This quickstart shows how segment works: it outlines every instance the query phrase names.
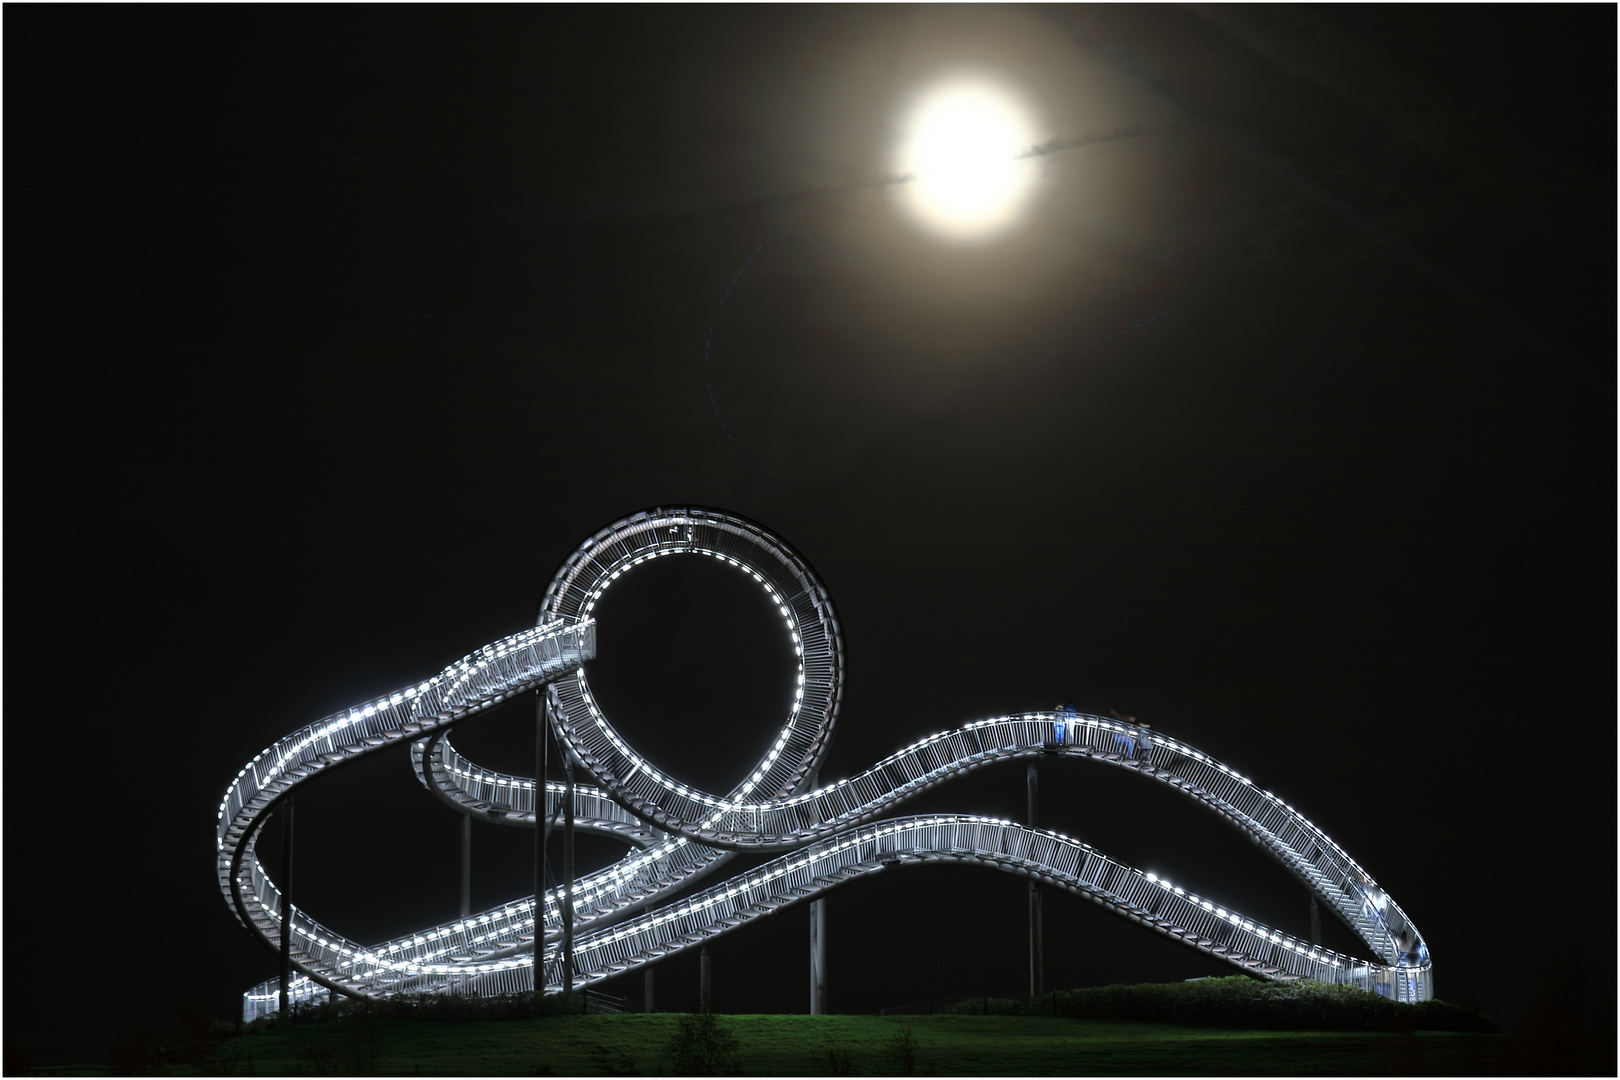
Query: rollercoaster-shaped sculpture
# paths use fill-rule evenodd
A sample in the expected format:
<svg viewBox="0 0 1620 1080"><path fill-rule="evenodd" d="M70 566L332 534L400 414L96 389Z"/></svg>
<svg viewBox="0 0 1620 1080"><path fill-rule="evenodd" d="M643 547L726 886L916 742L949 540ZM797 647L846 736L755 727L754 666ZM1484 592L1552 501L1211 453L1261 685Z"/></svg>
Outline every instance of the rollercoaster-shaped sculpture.
<svg viewBox="0 0 1620 1080"><path fill-rule="evenodd" d="M534 828L557 813L567 786L537 781L481 768L455 752L447 731L507 700L543 687L552 730L599 786L574 788L575 827L623 839L635 849L620 862L573 883L574 990L680 952L856 878L914 864L970 862L1066 890L1244 972L1274 980L1312 979L1364 988L1407 1002L1433 997L1427 946L1405 914L1355 861L1286 802L1193 747L1119 721L1069 712L1029 712L987 719L917 741L850 779L807 791L828 747L842 692L842 641L830 598L806 562L784 542L750 520L709 508L657 508L626 517L593 535L561 566L545 597L537 626L480 649L431 678L299 729L255 756L229 785L218 812L217 870L222 891L240 920L274 949L290 933L290 1002L336 993L363 998L427 992L485 995L533 989L533 949L542 948L544 990L562 990L562 887L543 895L538 933L533 896L375 945L351 941L296 907L283 927L279 891L254 852L269 816L293 790L340 763L408 744L418 779L459 811L490 822ZM592 696L584 663L595 655L593 610L607 589L639 564L678 554L717 559L755 580L777 606L798 663L794 698L777 738L743 782L724 796L705 793L659 771L619 736ZM1129 770L1170 787L1237 828L1298 879L1365 941L1376 960L1356 959L1292 937L1058 833L1002 820L956 815L884 816L921 791L992 762L1046 755L1078 756ZM651 906L743 852L781 852L780 857L673 903ZM279 1003L279 978L244 994L243 1019L274 1013Z"/></svg>

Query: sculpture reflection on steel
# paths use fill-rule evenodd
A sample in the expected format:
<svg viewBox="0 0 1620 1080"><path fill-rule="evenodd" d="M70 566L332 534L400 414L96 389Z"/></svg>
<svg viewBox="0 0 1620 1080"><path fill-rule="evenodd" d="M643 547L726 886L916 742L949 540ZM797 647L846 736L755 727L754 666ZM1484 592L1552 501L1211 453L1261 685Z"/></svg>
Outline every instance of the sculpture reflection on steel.
<svg viewBox="0 0 1620 1080"><path fill-rule="evenodd" d="M295 731L254 757L230 784L218 812L217 870L222 891L238 917L266 943L279 949L283 933L278 890L255 855L255 841L272 811L296 788L337 764L407 744L420 781L456 809L491 823L535 827L536 781L483 768L455 752L447 731L511 698L543 687L552 729L599 786L575 785L575 827L623 839L635 849L623 861L574 882L575 990L663 958L857 878L919 863L972 863L1066 890L1244 972L1275 980L1311 979L1360 987L1407 1002L1433 997L1432 970L1426 945L1402 910L1327 835L1278 797L1200 751L1156 732L1148 745L1125 747L1135 725L1067 711L1019 713L987 719L917 741L850 779L807 791L829 744L842 693L842 634L828 594L804 559L760 525L721 510L684 507L651 509L617 521L589 538L559 569L543 601L538 625L476 651L434 677ZM619 736L591 693L585 663L596 654L593 611L606 589L643 562L681 554L717 559L753 579L776 605L798 665L781 726L764 757L724 796L702 792L660 771ZM1356 959L1292 937L1059 833L998 819L958 815L886 816L912 795L989 763L1040 755L1084 758L1131 770L1179 791L1238 829L1297 878L1366 942L1376 959ZM292 1002L338 993L364 998L410 993L499 994L532 989L536 907L532 896L379 944L361 945L291 907ZM562 990L560 888L543 896L540 937L546 990ZM739 851L782 852L778 858L672 903L650 906L710 873ZM277 1011L279 979L245 994L245 1020ZM554 814L566 788L545 784L542 813Z"/></svg>

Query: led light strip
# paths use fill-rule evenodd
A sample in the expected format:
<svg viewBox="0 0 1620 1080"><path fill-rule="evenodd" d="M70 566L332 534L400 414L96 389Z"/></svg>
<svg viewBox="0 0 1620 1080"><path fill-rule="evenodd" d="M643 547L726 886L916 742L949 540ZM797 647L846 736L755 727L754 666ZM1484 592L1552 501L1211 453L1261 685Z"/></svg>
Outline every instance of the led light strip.
<svg viewBox="0 0 1620 1080"><path fill-rule="evenodd" d="M790 896L778 888L798 874L873 872L869 862L849 862L863 843L888 843L908 860L981 862L1051 880L1142 924L1251 972L1274 978L1315 977L1385 988L1408 1000L1432 995L1431 966L1417 931L1358 864L1286 802L1194 748L1155 733L1151 751L1139 757L1113 752L1115 740L1140 734L1134 726L1095 717L1037 711L987 719L918 739L854 778L801 792L826 751L841 696L842 637L827 593L803 559L756 524L719 511L691 507L648 511L622 520L592 536L558 571L543 603L540 625L473 654L433 679L300 730L254 758L232 783L220 808L220 853L251 851L252 839L276 796L324 768L411 736L418 776L459 809L490 820L533 827L535 781L482 768L454 753L441 736L422 737L524 689L547 683L552 724L601 788L577 791L577 811L609 797L652 828L643 850L574 884L579 986L747 923L760 912L735 909L739 897L769 895L772 910L842 881L797 878ZM784 725L760 762L723 798L693 788L657 769L619 736L594 699L580 661L594 654L592 614L606 589L635 567L673 554L694 554L730 564L762 586L788 630L798 669ZM1115 862L1064 835L984 818L937 817L863 826L912 795L985 763L1040 754L1083 756L1127 768L1174 787L1244 831L1340 914L1386 962L1368 963L1299 942L1161 879ZM291 932L299 969L314 978L291 989L316 994L318 984L373 997L409 989L496 993L527 987L535 939L554 940L560 920L559 892L548 892L536 935L533 898L369 948L350 943L296 910ZM605 929L593 929L717 868L733 849L791 853L706 892ZM279 940L278 892L255 858L222 883L242 918L268 941ZM1065 868L1064 861L1101 866L1130 885L1126 897ZM990 846L983 851L934 846L942 829ZM273 981L246 994L243 1013L265 1011ZM1051 850L1040 859L1012 851L1036 837ZM615 813L592 824L621 837L626 823ZM1153 914L1168 904L1178 912L1187 927ZM548 982L561 964L547 948ZM563 785L546 784L548 796L559 798ZM591 956L617 956L592 969Z"/></svg>
<svg viewBox="0 0 1620 1080"><path fill-rule="evenodd" d="M714 829L726 816L751 814L789 794L817 765L829 741L841 691L842 637L826 591L802 557L758 525L727 513L699 508L658 509L627 518L599 532L560 568L542 606L542 623L555 618L590 618L605 591L636 566L675 554L695 554L733 567L760 586L784 623L795 658L794 684L783 727L761 760L729 795L719 797L691 788L641 757L613 728L592 694L583 668L568 687L553 686L552 705L559 733L589 761L594 745L616 758L618 775L661 788L665 799L693 810L698 830ZM620 784L612 794L657 827L660 810L647 795L634 796ZM771 792L768 799L748 798L763 787Z"/></svg>

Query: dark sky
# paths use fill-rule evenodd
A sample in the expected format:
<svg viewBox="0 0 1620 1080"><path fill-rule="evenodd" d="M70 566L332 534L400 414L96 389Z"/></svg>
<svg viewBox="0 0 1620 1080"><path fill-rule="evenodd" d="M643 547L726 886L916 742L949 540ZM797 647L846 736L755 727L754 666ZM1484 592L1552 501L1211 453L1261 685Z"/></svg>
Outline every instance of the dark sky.
<svg viewBox="0 0 1620 1080"><path fill-rule="evenodd" d="M5 1042L35 1064L97 1058L188 1007L225 1018L277 961L234 921L214 882L213 819L223 787L257 751L300 725L409 682L532 622L553 570L596 527L647 506L696 501L756 518L804 552L831 591L845 630L848 690L824 778L847 776L933 730L1060 701L1132 714L1242 771L1307 814L1390 889L1430 942L1439 996L1515 1026L1576 971L1598 1016L1613 1016L1616 943L1614 635L1614 8L1596 7L933 8L9 9L7 18L7 685L5 739ZM728 789L758 756L784 685L751 593L706 567L656 566L604 603L595 686L629 738L690 782ZM846 890L830 899L832 1006L843 1012L1025 986L1024 883L978 870L916 868ZM347 936L374 941L457 913L458 826L394 754L345 770L300 794L298 886L310 912ZM999 71L1040 107L1043 187L1020 227L994 244L951 248L904 217L890 167L898 103L943 63ZM1306 894L1237 834L1166 791L1097 764L1044 767L1042 821L1290 932L1307 933ZM1048 985L1179 979L1225 970L1066 894L1047 896ZM714 992L725 1010L806 1008L806 914L796 909L717 943ZM481 824L475 838L475 904L527 895L526 837ZM1023 816L1023 767L1008 766L935 791L908 808ZM524 768L526 704L469 725L460 741L490 766ZM661 968L660 1005L695 1002L696 960Z"/></svg>

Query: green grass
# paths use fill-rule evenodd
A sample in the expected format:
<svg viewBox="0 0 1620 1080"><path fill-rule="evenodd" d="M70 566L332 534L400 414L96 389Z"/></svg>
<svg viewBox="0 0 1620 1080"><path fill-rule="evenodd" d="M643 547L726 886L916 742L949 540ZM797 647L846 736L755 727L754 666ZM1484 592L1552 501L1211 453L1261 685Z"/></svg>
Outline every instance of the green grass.
<svg viewBox="0 0 1620 1080"><path fill-rule="evenodd" d="M1510 1072L1513 1041L1509 1036L1431 1032L1276 1032L1043 1016L915 1016L911 1017L741 1015L725 1017L738 1038L737 1071L744 1075L832 1075L847 1068L851 1075L903 1075L906 1067L895 1046L903 1030L913 1035L915 1075L1489 1075ZM676 1031L678 1016L564 1016L532 1020L438 1024L395 1020L313 1023L254 1032L226 1042L218 1051L219 1072L265 1075L669 1075L664 1048Z"/></svg>
<svg viewBox="0 0 1620 1080"><path fill-rule="evenodd" d="M671 1042L682 1028L686 1069L717 1061L737 1075L1138 1076L1223 1075L1614 1075L1615 1038L1548 1029L1514 1036L1497 1034L1485 1018L1437 1001L1409 1007L1343 988L1304 983L1276 986L1238 977L1189 983L1108 987L1013 999L975 998L957 1003L955 1013L921 1016L732 1015L717 1018L719 1033L681 1014L579 1015L575 999L397 999L368 1006L322 1006L304 1012L294 1024L266 1023L228 1038L235 1025L215 1023L208 1034L160 1060L133 1062L120 1071L172 1075L681 1075ZM553 1014L535 1018L537 1006Z"/></svg>

